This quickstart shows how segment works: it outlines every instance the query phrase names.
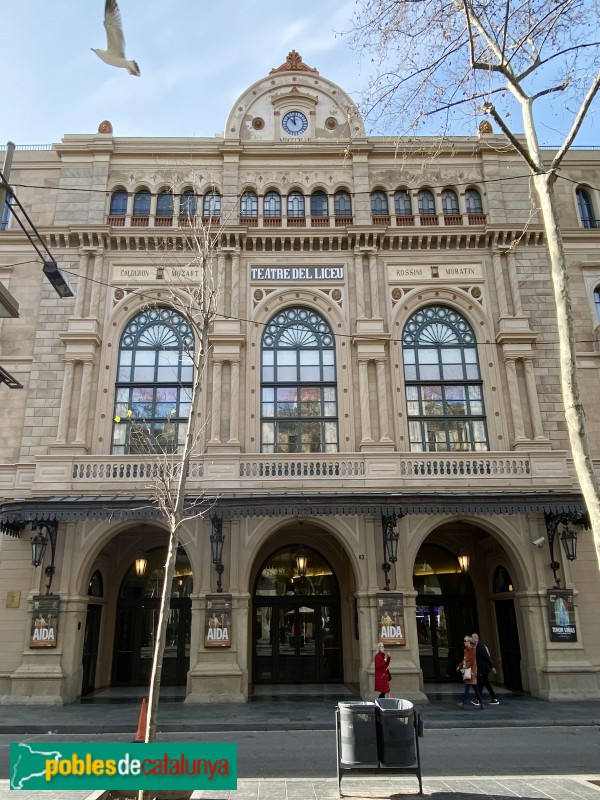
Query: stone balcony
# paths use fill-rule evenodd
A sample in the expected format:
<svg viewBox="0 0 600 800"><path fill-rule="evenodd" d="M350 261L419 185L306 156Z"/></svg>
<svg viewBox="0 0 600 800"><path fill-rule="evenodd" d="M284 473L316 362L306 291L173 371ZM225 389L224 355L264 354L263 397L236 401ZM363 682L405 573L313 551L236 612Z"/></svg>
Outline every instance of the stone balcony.
<svg viewBox="0 0 600 800"><path fill-rule="evenodd" d="M485 453L359 453L276 455L215 453L191 460L187 488L188 493L235 493L242 496L258 492L276 495L290 492L304 496L314 493L394 493L429 494L433 491L451 495L464 492L476 494L494 493L579 492L568 454L561 451ZM30 497L68 496L151 495L152 485L162 470L169 469L176 475L177 463L150 456L85 456L69 454L37 456L36 463L0 466L0 495L6 499Z"/></svg>

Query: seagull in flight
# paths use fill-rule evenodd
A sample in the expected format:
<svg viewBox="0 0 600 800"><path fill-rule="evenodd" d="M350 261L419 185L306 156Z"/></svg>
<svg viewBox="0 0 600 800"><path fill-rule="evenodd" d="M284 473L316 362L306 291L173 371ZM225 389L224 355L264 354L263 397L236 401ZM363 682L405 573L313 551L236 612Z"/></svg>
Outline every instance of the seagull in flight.
<svg viewBox="0 0 600 800"><path fill-rule="evenodd" d="M127 60L125 53L125 43L120 12L116 0L106 0L105 7L104 25L107 33L107 50L91 48L103 62L113 66L127 69L130 74L136 76L141 75L138 65L134 60Z"/></svg>

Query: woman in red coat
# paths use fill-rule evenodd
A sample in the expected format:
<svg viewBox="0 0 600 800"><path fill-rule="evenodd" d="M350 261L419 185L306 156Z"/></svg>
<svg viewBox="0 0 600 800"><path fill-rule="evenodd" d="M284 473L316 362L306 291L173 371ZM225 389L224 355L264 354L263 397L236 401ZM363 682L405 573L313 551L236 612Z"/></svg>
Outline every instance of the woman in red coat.
<svg viewBox="0 0 600 800"><path fill-rule="evenodd" d="M380 643L377 646L377 650L374 661L375 673L375 691L379 693L379 698L384 698L390 691L388 672L389 664L391 660L391 656L385 653L384 644Z"/></svg>
<svg viewBox="0 0 600 800"><path fill-rule="evenodd" d="M457 671L461 671L463 675L464 692L462 700L458 705L462 709L467 702L471 686L473 686L476 698L479 704L478 708L483 709L484 707L479 689L477 683L477 670L476 647L469 635L464 638L464 651L463 660L457 665Z"/></svg>

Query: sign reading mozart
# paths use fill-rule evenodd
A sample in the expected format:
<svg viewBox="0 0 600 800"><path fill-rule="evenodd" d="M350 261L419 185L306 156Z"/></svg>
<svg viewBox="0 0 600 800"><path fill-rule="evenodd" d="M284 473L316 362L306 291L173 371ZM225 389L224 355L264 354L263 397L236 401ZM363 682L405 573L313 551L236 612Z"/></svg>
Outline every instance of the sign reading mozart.
<svg viewBox="0 0 600 800"><path fill-rule="evenodd" d="M205 647L230 647L232 640L232 595L220 594L222 595L207 596L204 642Z"/></svg>
<svg viewBox="0 0 600 800"><path fill-rule="evenodd" d="M201 272L200 268L192 266L179 267L166 265L168 266L113 266L112 277L112 284L121 284L130 285L162 283L172 285L198 285L201 280Z"/></svg>
<svg viewBox="0 0 600 800"><path fill-rule="evenodd" d="M310 281L317 282L321 281L344 280L344 267L340 266L336 267L332 266L295 266L287 267L279 266L267 267L253 266L250 268L251 280L255 282L268 281Z"/></svg>
<svg viewBox="0 0 600 800"><path fill-rule="evenodd" d="M376 599L377 605L377 619L378 641L386 645L406 645L404 617L403 596L401 593L395 594L391 594L377 595Z"/></svg>
<svg viewBox="0 0 600 800"><path fill-rule="evenodd" d="M33 607L29 647L56 647L58 642L58 628L59 606L60 599L59 595L38 595L33 597Z"/></svg>

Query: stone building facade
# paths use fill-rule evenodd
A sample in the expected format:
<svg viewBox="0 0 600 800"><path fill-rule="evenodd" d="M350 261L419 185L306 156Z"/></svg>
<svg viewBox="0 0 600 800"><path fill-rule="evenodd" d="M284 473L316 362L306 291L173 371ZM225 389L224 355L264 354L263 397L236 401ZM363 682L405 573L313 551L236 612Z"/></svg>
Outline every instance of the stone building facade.
<svg viewBox="0 0 600 800"><path fill-rule="evenodd" d="M183 250L194 218L215 230L215 262L220 289L201 401L201 440L189 470L188 495L212 498L202 519L192 519L184 529L172 594L164 683L184 687L187 701L245 701L258 685L345 683L372 697L374 646L383 637L391 650L395 695L424 700L430 682L454 681L464 635L478 629L497 665L499 681L509 688L551 700L600 697L600 587L596 557L573 467L561 400L556 321L543 232L525 167L485 125L476 136L407 141L368 136L350 96L291 53L283 64L244 92L229 115L223 134L212 138L122 138L105 121L96 134L67 135L49 148L16 149L10 181L75 293L73 298L58 297L15 220L5 218L0 235L0 280L19 302L19 318L0 322L0 364L23 384L21 391L4 388L0 437L1 607L0 696L5 703L66 703L109 686L147 684L167 532L151 502L153 458L135 446L131 422L144 417L157 440L176 451L189 406L186 327L169 306L167 289L149 309L146 291L159 293L170 277L162 249ZM579 376L594 457L600 458L599 353L600 273L598 222L599 151L574 150L565 160L557 190L576 315ZM48 544L40 565L33 567L31 541L36 534ZM561 545L569 530L576 533L577 559L568 561ZM210 538L224 542L216 566Z"/></svg>

